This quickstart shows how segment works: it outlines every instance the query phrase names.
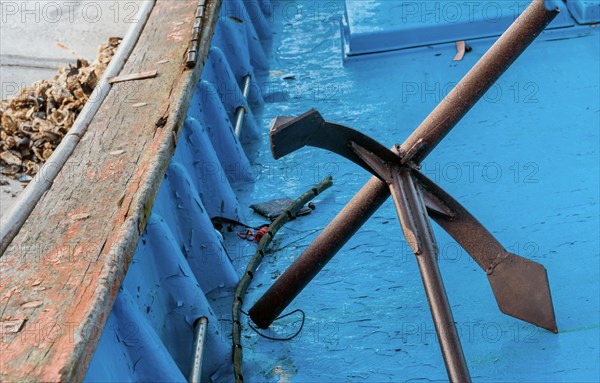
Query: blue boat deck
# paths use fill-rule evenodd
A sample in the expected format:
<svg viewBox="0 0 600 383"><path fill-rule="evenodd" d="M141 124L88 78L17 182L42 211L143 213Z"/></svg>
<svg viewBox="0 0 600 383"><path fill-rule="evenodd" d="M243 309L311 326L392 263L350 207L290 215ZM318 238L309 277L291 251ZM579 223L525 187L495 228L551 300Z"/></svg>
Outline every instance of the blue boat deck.
<svg viewBox="0 0 600 383"><path fill-rule="evenodd" d="M581 26L571 21L572 27L544 32L424 162L423 171L467 207L510 251L543 264L547 268L560 333L556 335L500 313L486 279L473 260L444 231L434 227L440 250L440 265L473 380L480 382L591 382L600 380L599 253L599 134L600 120L599 87L599 38L597 26ZM287 311L301 307L308 319L300 337L288 343L271 342L248 331L250 352L246 353L246 369L255 381L283 381L306 382L349 381L363 382L444 381L447 377L414 256L402 236L393 204L389 200L296 299ZM328 2L299 5L294 18L275 20L271 75L266 81L266 89L276 89L261 113L261 126L267 127L275 115L297 115L315 107L328 120L350 125L389 146L403 141L495 41L492 37L466 41L473 49L459 62L452 62L456 50L454 42L345 59L339 24L345 4ZM252 194L245 204L286 194L293 197L329 173L334 176L334 186L320 197L314 214L291 223L267 263L257 274L248 297L248 309L316 235L314 229L322 229L370 177L363 169L331 153L309 147L273 163L268 148L267 129L263 129L265 145L256 163L264 165ZM275 328L274 334L292 334L299 322L295 319ZM363 9L373 2L346 2ZM378 2L387 6L395 2Z"/></svg>

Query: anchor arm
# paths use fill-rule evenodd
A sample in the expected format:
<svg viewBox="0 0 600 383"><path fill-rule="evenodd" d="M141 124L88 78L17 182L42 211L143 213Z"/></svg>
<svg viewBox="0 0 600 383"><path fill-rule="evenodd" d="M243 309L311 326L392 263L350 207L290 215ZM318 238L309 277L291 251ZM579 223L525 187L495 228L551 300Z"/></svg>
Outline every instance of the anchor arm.
<svg viewBox="0 0 600 383"><path fill-rule="evenodd" d="M446 211L450 211L451 215L441 214L436 210L428 208L429 215L449 234L459 243L487 274L488 279L500 310L504 313L556 333L558 332L546 269L540 264L507 251L489 231L457 201L436 184L420 172L414 171L413 175L425 194L430 194L438 202L443 204Z"/></svg>
<svg viewBox="0 0 600 383"><path fill-rule="evenodd" d="M507 252L497 239L480 223L457 201L446 192L438 185L420 172L415 171L414 176L422 191L431 200L435 199L437 203L437 209L430 207L430 203L427 204L429 216L433 219L449 234L453 237L484 271L488 272L498 257ZM448 214L444 214L439 211L442 206Z"/></svg>
<svg viewBox="0 0 600 383"><path fill-rule="evenodd" d="M285 117L277 117L272 125L270 134L272 154L276 160L305 146L316 147L330 151L340 155L359 165L371 173L375 173L372 168L361 159L350 147L350 142L360 142L363 147L379 156L386 161L393 162L399 161L399 157L394 153L373 139L358 131L344 125L325 121L317 110L312 109L295 118Z"/></svg>

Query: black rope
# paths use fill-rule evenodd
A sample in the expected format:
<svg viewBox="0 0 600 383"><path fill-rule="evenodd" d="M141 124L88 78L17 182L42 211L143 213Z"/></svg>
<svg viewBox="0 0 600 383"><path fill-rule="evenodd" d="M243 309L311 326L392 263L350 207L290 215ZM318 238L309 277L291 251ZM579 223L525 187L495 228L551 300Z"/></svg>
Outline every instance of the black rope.
<svg viewBox="0 0 600 383"><path fill-rule="evenodd" d="M303 329L305 322L305 315L304 311L300 309L297 309L291 312L280 316L274 319L274 321L284 318L293 314L297 312L300 312L302 316L300 327L294 335L284 338L277 338L266 335L262 333L250 323L247 323L250 328L256 333L263 338L275 341L289 341L295 338L300 334ZM243 314L249 317L249 314L242 310L240 310Z"/></svg>
<svg viewBox="0 0 600 383"><path fill-rule="evenodd" d="M242 352L241 335L242 327L240 321L240 315L242 311L243 298L252 280L254 273L265 256L265 250L279 229L290 220L290 215L285 211L294 211L310 201L317 193L329 188L332 184L332 177L327 177L326 179L291 203L289 207L276 218L269 226L265 234L260 240L256 252L247 265L245 272L238 283L235 291L234 300L232 306L232 320L233 324L232 333L232 358L236 383L243 383L242 364ZM304 325L305 317L304 312L300 310L296 310L277 319L283 318L298 311L302 313L302 323L297 333L290 337L286 338L276 338L265 335L261 333L251 325L249 326L260 335L268 339L279 341L291 340L301 332ZM226 222L231 220L225 218Z"/></svg>
<svg viewBox="0 0 600 383"><path fill-rule="evenodd" d="M272 250L273 253L276 253L289 247L296 243L297 243L303 240L317 232L321 230L322 229L311 229L309 233L297 239L286 244L281 247Z"/></svg>

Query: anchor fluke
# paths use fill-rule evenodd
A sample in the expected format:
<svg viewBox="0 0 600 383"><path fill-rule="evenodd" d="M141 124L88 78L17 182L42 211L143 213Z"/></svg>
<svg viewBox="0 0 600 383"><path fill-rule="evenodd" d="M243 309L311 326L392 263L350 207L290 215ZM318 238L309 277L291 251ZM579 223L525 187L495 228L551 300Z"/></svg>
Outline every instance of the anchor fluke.
<svg viewBox="0 0 600 383"><path fill-rule="evenodd" d="M488 273L488 279L499 307L503 313L556 333L558 332L546 269L540 264L508 252L507 256Z"/></svg>
<svg viewBox="0 0 600 383"><path fill-rule="evenodd" d="M305 146L318 147L338 154L361 166L369 172L373 172L372 168L359 156L355 152L350 145L351 142L360 142L361 146L371 152L376 154L385 161L394 162L399 162L400 158L394 153L378 142L358 131L344 125L325 121L318 111L312 109L297 117L277 117L272 125L270 135L272 154L276 160Z"/></svg>
<svg viewBox="0 0 600 383"><path fill-rule="evenodd" d="M431 202L427 204L429 215L449 234L456 240L488 275L488 279L499 307L503 313L557 333L557 329L554 312L546 270L543 265L512 253L508 252L490 232L456 200L435 183L419 172L413 172L423 190L425 195L429 195L429 201L437 201L435 206Z"/></svg>
<svg viewBox="0 0 600 383"><path fill-rule="evenodd" d="M319 113L312 109L298 117L283 116L279 116L272 122L270 133L271 149L274 159L278 159L307 145L310 140L324 121Z"/></svg>

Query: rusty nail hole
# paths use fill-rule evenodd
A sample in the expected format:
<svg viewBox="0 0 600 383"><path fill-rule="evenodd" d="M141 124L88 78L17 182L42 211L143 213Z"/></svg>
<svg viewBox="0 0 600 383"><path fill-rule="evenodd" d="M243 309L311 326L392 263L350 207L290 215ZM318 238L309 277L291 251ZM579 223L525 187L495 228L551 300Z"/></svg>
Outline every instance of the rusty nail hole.
<svg viewBox="0 0 600 383"><path fill-rule="evenodd" d="M156 122L155 126L158 128L161 128L166 125L167 119L167 118L162 117Z"/></svg>

